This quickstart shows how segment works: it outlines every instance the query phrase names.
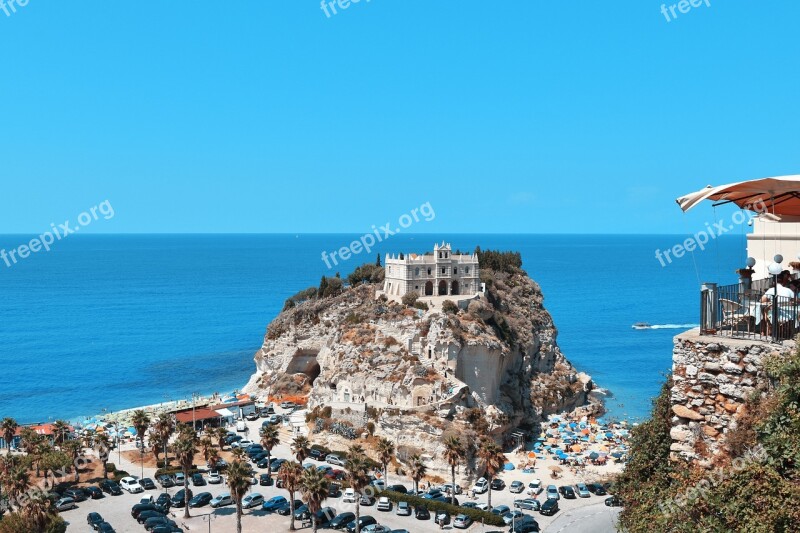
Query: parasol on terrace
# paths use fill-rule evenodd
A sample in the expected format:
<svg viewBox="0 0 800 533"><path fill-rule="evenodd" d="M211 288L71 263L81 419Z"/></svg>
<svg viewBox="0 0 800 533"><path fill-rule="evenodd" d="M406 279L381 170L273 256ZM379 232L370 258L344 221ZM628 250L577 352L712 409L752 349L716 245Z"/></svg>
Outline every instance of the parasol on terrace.
<svg viewBox="0 0 800 533"><path fill-rule="evenodd" d="M676 200L679 206L684 212L691 209L704 200L708 199L716 202L714 206L732 203L743 209L754 211L765 210L776 218L785 220L792 217L800 218L800 175L791 175L736 182L714 187L710 186L693 193L688 194Z"/></svg>

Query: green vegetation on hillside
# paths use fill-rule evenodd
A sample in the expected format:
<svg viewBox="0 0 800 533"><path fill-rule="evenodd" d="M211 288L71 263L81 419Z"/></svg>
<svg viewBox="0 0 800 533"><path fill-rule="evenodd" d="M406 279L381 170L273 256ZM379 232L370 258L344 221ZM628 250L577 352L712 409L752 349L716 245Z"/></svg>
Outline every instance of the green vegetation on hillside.
<svg viewBox="0 0 800 533"><path fill-rule="evenodd" d="M787 532L800 530L800 430L800 351L788 357L774 357L766 365L774 384L772 389L749 399L745 414L738 419L738 427L726 435L726 453L710 458L715 466L710 470L681 461L669 461L671 417L669 394L671 380L667 381L655 401L652 417L632 431L630 460L623 474L617 478L617 492L626 504L620 519L621 526L630 533L658 531L687 533L708 532Z"/></svg>

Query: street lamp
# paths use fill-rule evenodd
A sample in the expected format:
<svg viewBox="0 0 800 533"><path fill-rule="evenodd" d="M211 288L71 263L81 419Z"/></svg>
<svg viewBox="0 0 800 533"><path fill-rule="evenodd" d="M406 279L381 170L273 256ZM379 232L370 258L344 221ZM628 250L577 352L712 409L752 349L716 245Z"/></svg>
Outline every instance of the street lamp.
<svg viewBox="0 0 800 533"><path fill-rule="evenodd" d="M778 297L778 275L783 271L780 263L783 259L781 255L779 254L774 257L775 262L769 265L768 271L773 277L774 281L772 305L772 335L773 341L777 341Z"/></svg>
<svg viewBox="0 0 800 533"><path fill-rule="evenodd" d="M205 514L207 515L202 515L202 518L203 522L208 522L208 532L211 533L211 522L217 518L217 514Z"/></svg>

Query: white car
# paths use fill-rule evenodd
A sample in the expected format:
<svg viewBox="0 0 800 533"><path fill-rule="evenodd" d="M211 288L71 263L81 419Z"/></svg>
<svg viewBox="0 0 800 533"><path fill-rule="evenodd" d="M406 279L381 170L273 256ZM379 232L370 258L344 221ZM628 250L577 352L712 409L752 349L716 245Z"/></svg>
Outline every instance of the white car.
<svg viewBox="0 0 800 533"><path fill-rule="evenodd" d="M74 500L71 498L62 498L57 501L54 506L55 506L56 511L60 512L69 510L74 509L78 507Z"/></svg>
<svg viewBox="0 0 800 533"><path fill-rule="evenodd" d="M340 466L345 466L345 462L337 455L333 454L330 454L326 456L325 461L329 463L330 464Z"/></svg>
<svg viewBox="0 0 800 533"><path fill-rule="evenodd" d="M485 502L479 502L481 503L476 503L476 504L475 508L480 510L483 511L487 511L487 512L491 510L491 507Z"/></svg>
<svg viewBox="0 0 800 533"><path fill-rule="evenodd" d="M259 507L263 505L264 501L264 497L259 493L251 493L244 497L242 501L242 505L244 509L255 507Z"/></svg>
<svg viewBox="0 0 800 533"><path fill-rule="evenodd" d="M453 487L452 483L445 483L441 488L442 492L446 492L444 493L450 492ZM458 495L462 494L462 489L459 485L455 485L455 494Z"/></svg>
<svg viewBox="0 0 800 533"><path fill-rule="evenodd" d="M136 478L128 476L121 479L119 483L120 487L125 490L132 494L144 492L144 490L141 486Z"/></svg>
<svg viewBox="0 0 800 533"><path fill-rule="evenodd" d="M343 494L342 499L342 503L355 503L358 499L355 492L353 488L346 488Z"/></svg>
<svg viewBox="0 0 800 533"><path fill-rule="evenodd" d="M216 508L234 504L231 496L229 492L224 492L219 495L211 500L210 505L212 508Z"/></svg>
<svg viewBox="0 0 800 533"><path fill-rule="evenodd" d="M540 479L534 479L528 484L528 488L526 492L529 496L535 496L543 492L543 487Z"/></svg>
<svg viewBox="0 0 800 533"><path fill-rule="evenodd" d="M482 494L488 491L489 486L489 482L485 478L481 477L476 482L472 489L475 494Z"/></svg>
<svg viewBox="0 0 800 533"><path fill-rule="evenodd" d="M381 479L376 479L371 482L371 485L375 487L380 491L384 490L385 488L385 482Z"/></svg>
<svg viewBox="0 0 800 533"><path fill-rule="evenodd" d="M392 503L389 499L388 497L380 497L377 504L377 510L380 511L391 511L392 507Z"/></svg>
<svg viewBox="0 0 800 533"><path fill-rule="evenodd" d="M211 471L208 475L207 483L211 484L218 484L222 482L222 476L216 471Z"/></svg>
<svg viewBox="0 0 800 533"><path fill-rule="evenodd" d="M251 445L255 443L254 442L250 440L240 440L242 441L238 441L231 444L231 448L240 448L245 449Z"/></svg>

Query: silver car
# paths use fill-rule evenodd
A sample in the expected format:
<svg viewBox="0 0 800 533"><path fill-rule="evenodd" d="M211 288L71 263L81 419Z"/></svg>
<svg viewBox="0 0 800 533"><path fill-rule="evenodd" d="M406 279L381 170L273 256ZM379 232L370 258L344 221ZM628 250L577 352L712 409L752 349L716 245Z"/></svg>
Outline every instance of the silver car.
<svg viewBox="0 0 800 533"><path fill-rule="evenodd" d="M78 507L74 500L71 498L61 498L55 503L55 507L56 511L60 512L69 510L74 509Z"/></svg>
<svg viewBox="0 0 800 533"><path fill-rule="evenodd" d="M547 499L551 499L560 500L560 495L558 489L555 485L548 485L546 489L546 495Z"/></svg>
<svg viewBox="0 0 800 533"><path fill-rule="evenodd" d="M577 491L579 497L584 498L589 498L591 494L587 487L585 483L580 483L576 484L576 493Z"/></svg>

